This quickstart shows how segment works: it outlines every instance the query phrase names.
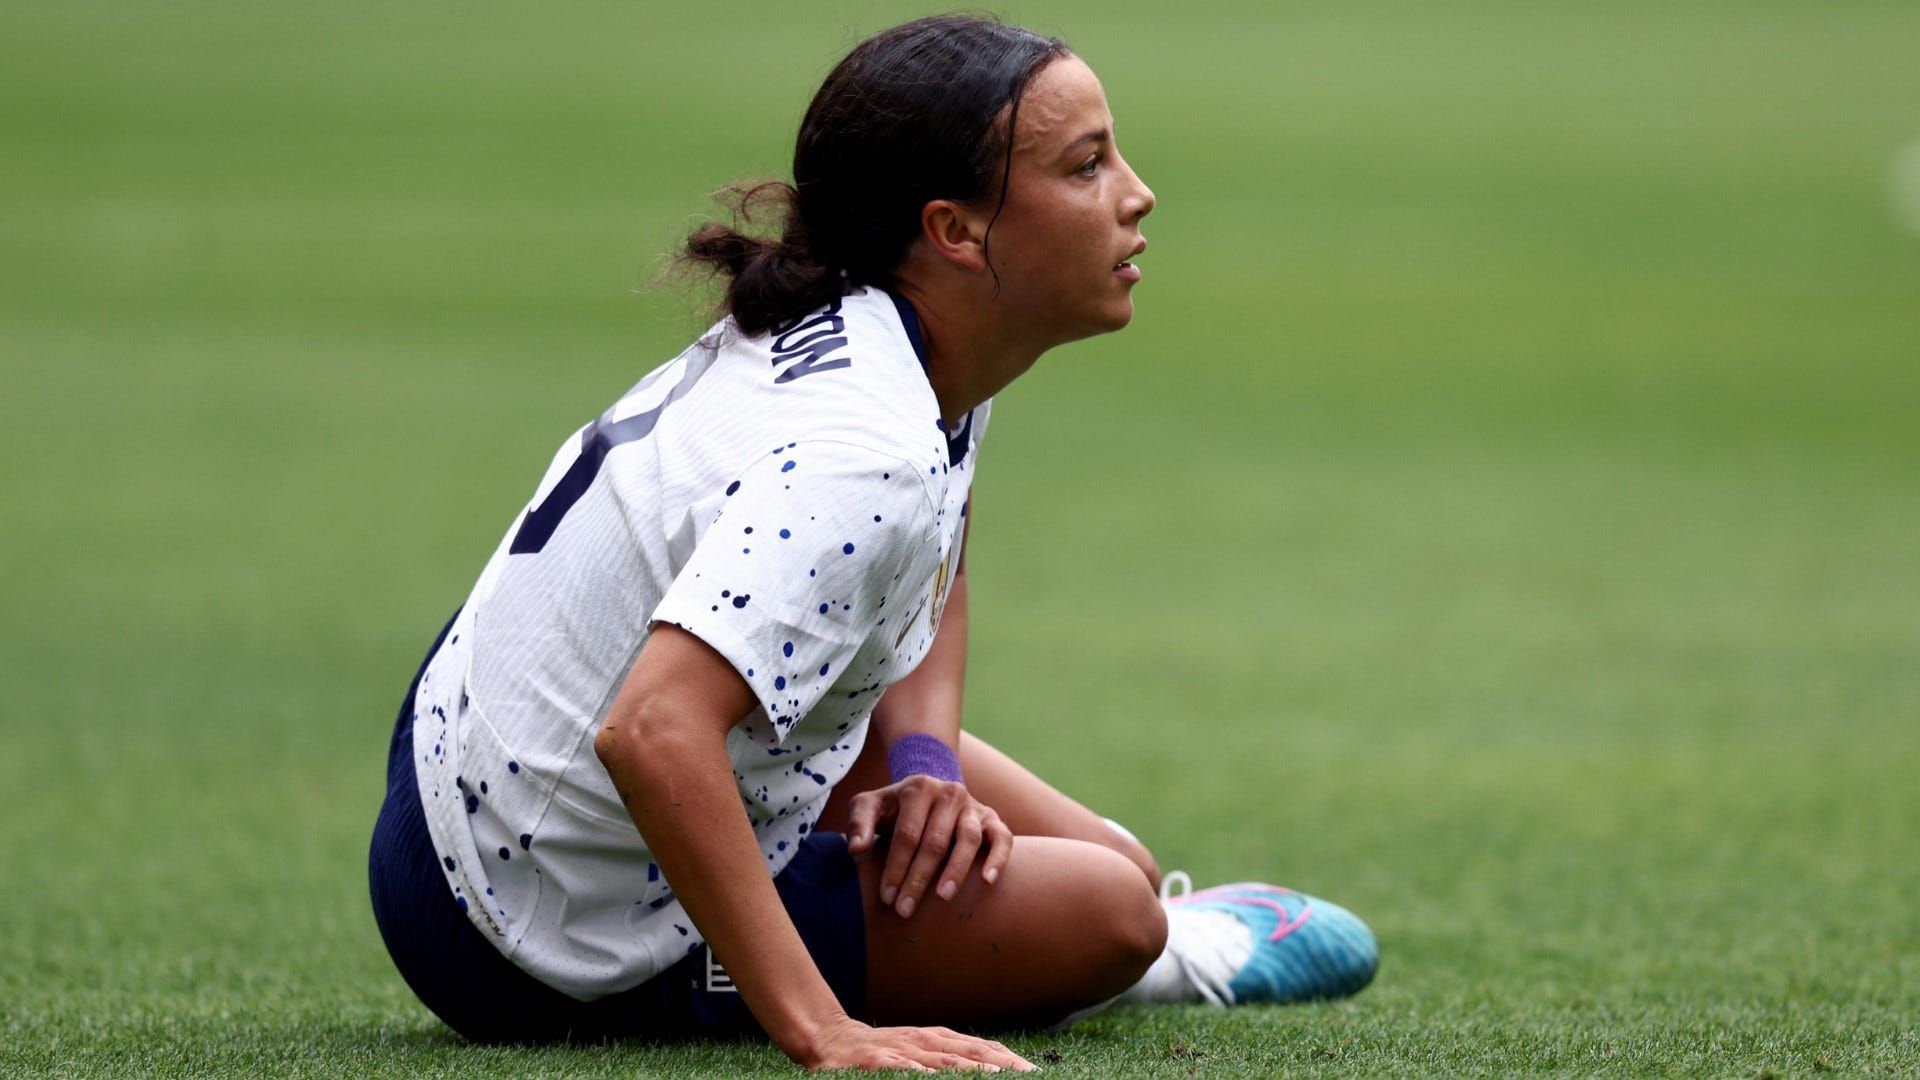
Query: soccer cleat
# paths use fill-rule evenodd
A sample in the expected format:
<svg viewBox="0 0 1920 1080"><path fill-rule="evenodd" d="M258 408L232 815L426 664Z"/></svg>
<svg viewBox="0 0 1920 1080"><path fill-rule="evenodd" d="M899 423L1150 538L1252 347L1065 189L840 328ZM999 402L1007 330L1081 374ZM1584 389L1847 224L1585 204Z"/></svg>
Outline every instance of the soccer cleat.
<svg viewBox="0 0 1920 1080"><path fill-rule="evenodd" d="M1343 997L1358 992L1370 982L1378 967L1378 944L1373 934L1360 919L1337 905L1281 887L1257 883L1235 883L1193 892L1190 876L1176 870L1164 878L1160 892L1168 914L1168 953L1198 999L1221 1005L1267 1002L1284 1003ZM1182 896L1172 893L1176 881L1186 886Z"/></svg>

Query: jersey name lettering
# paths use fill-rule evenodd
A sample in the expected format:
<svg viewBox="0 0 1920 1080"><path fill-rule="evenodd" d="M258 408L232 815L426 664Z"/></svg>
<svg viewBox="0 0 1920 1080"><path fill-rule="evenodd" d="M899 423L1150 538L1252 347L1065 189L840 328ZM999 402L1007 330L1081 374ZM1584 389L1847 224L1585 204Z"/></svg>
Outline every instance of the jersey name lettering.
<svg viewBox="0 0 1920 1080"><path fill-rule="evenodd" d="M845 320L840 314L843 298L834 301L819 314L803 323L797 323L779 328L772 345L773 356L771 360L772 366L789 365L774 380L776 384L784 384L795 379L820 372L850 367L853 359L845 357L822 359L848 344L845 333Z"/></svg>

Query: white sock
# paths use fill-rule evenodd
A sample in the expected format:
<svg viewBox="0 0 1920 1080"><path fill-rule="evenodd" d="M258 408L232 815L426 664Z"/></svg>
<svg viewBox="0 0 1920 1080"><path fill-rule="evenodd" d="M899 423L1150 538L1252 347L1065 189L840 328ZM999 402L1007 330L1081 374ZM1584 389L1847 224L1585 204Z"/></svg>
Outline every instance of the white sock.
<svg viewBox="0 0 1920 1080"><path fill-rule="evenodd" d="M1201 1000L1198 991L1192 987L1181 970L1170 945L1135 985L1122 993L1121 999L1130 1004L1177 1003Z"/></svg>

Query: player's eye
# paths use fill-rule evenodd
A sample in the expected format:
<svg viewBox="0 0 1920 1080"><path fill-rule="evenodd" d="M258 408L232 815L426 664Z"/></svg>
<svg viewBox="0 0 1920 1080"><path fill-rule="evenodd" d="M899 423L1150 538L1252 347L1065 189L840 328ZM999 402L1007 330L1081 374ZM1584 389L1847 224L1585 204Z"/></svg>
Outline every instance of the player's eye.
<svg viewBox="0 0 1920 1080"><path fill-rule="evenodd" d="M1080 174L1086 176L1093 176L1102 157L1098 154L1094 154L1076 171Z"/></svg>

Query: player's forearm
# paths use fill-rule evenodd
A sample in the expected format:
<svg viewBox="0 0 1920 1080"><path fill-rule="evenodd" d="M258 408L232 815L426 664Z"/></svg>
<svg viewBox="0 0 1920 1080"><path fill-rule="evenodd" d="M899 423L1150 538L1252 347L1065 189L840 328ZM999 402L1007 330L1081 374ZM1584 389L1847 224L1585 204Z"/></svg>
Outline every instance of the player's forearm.
<svg viewBox="0 0 1920 1080"><path fill-rule="evenodd" d="M640 746L633 739L602 757L631 815L674 892L731 977L743 1000L778 1046L799 1061L817 1031L847 1014L812 960L779 897L741 803L723 741L708 736L653 736Z"/></svg>
<svg viewBox="0 0 1920 1080"><path fill-rule="evenodd" d="M967 655L967 575L962 571L952 582L938 631L926 657L914 672L887 690L875 707L872 718L873 732L888 746L903 736L916 733L928 734L957 749L962 717L962 697Z"/></svg>

